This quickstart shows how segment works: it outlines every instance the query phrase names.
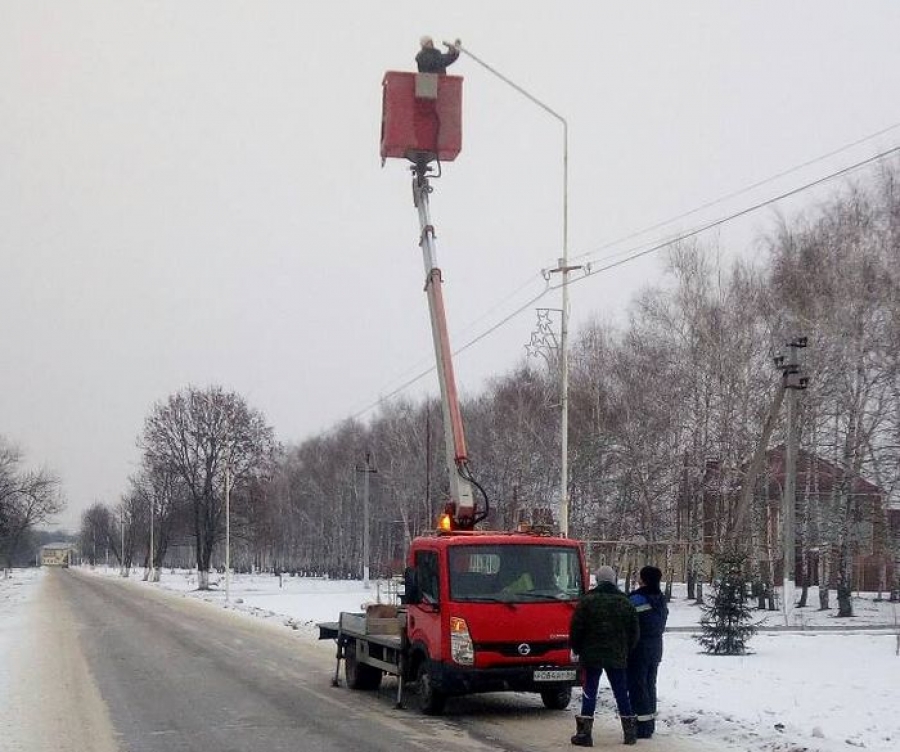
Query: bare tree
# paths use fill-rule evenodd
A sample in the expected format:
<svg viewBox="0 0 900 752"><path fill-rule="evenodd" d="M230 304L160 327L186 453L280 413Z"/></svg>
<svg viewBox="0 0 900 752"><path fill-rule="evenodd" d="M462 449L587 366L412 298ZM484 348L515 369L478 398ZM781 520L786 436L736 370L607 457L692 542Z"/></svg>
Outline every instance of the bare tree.
<svg viewBox="0 0 900 752"><path fill-rule="evenodd" d="M60 495L58 478L46 469L34 470L23 469L21 453L0 438L0 554L4 557L7 567L11 567L14 559L25 537L35 526L46 522L64 509L65 505Z"/></svg>
<svg viewBox="0 0 900 752"><path fill-rule="evenodd" d="M208 576L213 550L224 534L224 485L226 472L230 473L232 489L237 493L255 480L267 478L271 475L276 446L273 431L260 412L251 409L239 395L214 386L203 390L189 387L157 404L146 419L140 443L148 466L170 468L184 483L191 503L199 589L209 589Z"/></svg>
<svg viewBox="0 0 900 752"><path fill-rule="evenodd" d="M900 206L892 170L888 168L879 185L847 188L811 220L783 227L774 244L772 285L785 302L786 317L800 322L815 344L809 369L813 378L804 421L804 441L811 452L828 458L840 473L830 495L823 495L818 509L811 509L820 564L820 588L837 587L840 617L852 615L851 591L856 580L855 561L862 553L861 542L873 538L866 530L880 523L856 489L864 477L876 478L888 495L896 487L898 475L896 430L898 366L897 249L896 219Z"/></svg>
<svg viewBox="0 0 900 752"><path fill-rule="evenodd" d="M84 511L81 516L81 524L79 532L79 544L82 556L88 560L90 566L95 566L101 558L105 561L110 549L110 541L112 522L110 510L102 503L97 502Z"/></svg>
<svg viewBox="0 0 900 752"><path fill-rule="evenodd" d="M159 581L159 568L165 560L166 553L173 537L184 520L181 513L187 503L188 497L185 483L172 468L164 465L149 466L145 465L141 472L130 480L132 489L128 494L135 498L140 516L147 519L142 526L147 548L144 565L146 571L145 579L152 581Z"/></svg>

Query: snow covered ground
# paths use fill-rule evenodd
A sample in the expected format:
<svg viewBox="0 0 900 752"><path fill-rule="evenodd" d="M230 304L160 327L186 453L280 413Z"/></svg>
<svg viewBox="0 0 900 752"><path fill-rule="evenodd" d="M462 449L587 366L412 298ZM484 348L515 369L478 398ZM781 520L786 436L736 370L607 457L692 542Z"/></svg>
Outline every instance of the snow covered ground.
<svg viewBox="0 0 900 752"><path fill-rule="evenodd" d="M24 604L31 598L41 572L37 569L13 570L6 577L0 568L0 705L12 690L11 657L16 643L25 628L24 619Z"/></svg>
<svg viewBox="0 0 900 752"><path fill-rule="evenodd" d="M668 633L659 681L660 708L659 737L693 737L704 740L712 749L784 752L831 752L853 748L888 751L900 748L900 639L897 604L876 601L874 594L863 594L854 601L857 618L837 621L832 613L803 609L794 621L803 631L758 633L750 642L751 656L719 657L702 654L688 631ZM214 591L199 593L195 573L166 571L158 585L142 585L173 591L237 611L278 622L316 639L316 622L335 620L340 611L357 611L366 603L390 599L386 583L375 583L366 591L360 582L283 577L281 581L272 575L236 575L231 580L229 604L225 603L224 578L213 576ZM0 580L0 696L11 688L3 684L15 630L6 628L16 621L18 610L41 575L34 570L16 570L10 580ZM677 589L671 605L671 627L696 626L701 611ZM784 625L782 615L760 613L770 625ZM600 699L607 713L613 713L608 689ZM100 567L94 573L115 577L117 572ZM854 631L822 631L848 625ZM819 603L813 591L809 602Z"/></svg>

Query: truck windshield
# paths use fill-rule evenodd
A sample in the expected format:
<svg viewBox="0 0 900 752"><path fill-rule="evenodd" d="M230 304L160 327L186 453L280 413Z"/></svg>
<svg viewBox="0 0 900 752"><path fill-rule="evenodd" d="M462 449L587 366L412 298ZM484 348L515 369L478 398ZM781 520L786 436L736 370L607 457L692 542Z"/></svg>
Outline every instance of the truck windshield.
<svg viewBox="0 0 900 752"><path fill-rule="evenodd" d="M449 551L450 598L454 601L499 601L513 603L545 602L577 599L583 591L580 560L577 549L570 547L528 544L504 544L500 545L474 545L454 546Z"/></svg>

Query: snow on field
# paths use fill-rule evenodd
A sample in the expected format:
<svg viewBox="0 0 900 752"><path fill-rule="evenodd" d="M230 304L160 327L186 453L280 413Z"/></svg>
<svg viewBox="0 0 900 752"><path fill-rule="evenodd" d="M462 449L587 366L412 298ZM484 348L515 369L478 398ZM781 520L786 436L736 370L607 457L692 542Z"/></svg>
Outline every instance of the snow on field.
<svg viewBox="0 0 900 752"><path fill-rule="evenodd" d="M833 613L804 609L796 619L803 631L758 633L749 643L753 654L742 657L719 657L702 654L689 632L678 631L667 634L659 681L660 710L659 737L698 737L716 749L752 752L832 752L856 748L884 751L900 749L900 638L896 605L877 601L872 593L855 599L856 619L836 620ZM278 578L271 575L234 575L229 590L229 604L225 602L224 577L212 576L213 590L199 593L195 573L166 571L158 585L140 584L172 591L276 622L315 638L317 622L335 620L340 611L359 611L364 603L390 600L387 583L375 583L366 591L361 582L289 577ZM12 580L0 580L0 692L5 691L4 672L13 643L20 607L39 577L34 570L15 570ZM671 606L671 626L689 627L697 623L701 609L685 599L683 590L676 589ZM613 713L608 687L601 695L602 712ZM770 624L783 625L783 616L761 612ZM857 631L820 631L838 626L853 626ZM115 577L115 570L98 568L95 573ZM812 592L810 603L819 602Z"/></svg>
<svg viewBox="0 0 900 752"><path fill-rule="evenodd" d="M825 634L810 632L801 634L760 633L751 640L752 655L740 657L712 656L698 653L697 645L689 634L672 634L666 637L666 653L659 680L659 696L662 722L684 733L718 737L734 748L745 750L846 750L848 745L873 750L894 750L900 747L900 657L896 656L897 635L882 632Z"/></svg>
<svg viewBox="0 0 900 752"><path fill-rule="evenodd" d="M163 572L158 587L175 591L235 610L250 613L259 617L279 620L294 628L317 636L316 623L324 621L335 621L340 611L361 611L364 603L390 601L388 583L372 581L370 590L365 589L361 581L283 576L280 580L274 575L232 575L228 603L225 597L225 577L214 573L210 574L211 591L203 592L197 591L197 578L195 573L180 570ZM97 567L96 573L117 577L118 569Z"/></svg>

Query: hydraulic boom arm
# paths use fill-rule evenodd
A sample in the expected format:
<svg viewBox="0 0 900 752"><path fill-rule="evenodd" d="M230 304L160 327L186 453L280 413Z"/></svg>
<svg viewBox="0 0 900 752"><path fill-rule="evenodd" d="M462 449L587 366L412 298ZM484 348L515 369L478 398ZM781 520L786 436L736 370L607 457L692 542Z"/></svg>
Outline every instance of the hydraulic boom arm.
<svg viewBox="0 0 900 752"><path fill-rule="evenodd" d="M442 278L436 255L434 226L430 223L429 196L431 189L426 173L429 168L424 163L417 163L413 168L413 192L420 223L420 245L422 249L426 276L425 285L429 306L437 369L440 384L446 459L450 483L450 491L456 525L461 528L471 528L478 520L473 493L473 483L468 467L468 458L449 341L442 289Z"/></svg>

